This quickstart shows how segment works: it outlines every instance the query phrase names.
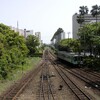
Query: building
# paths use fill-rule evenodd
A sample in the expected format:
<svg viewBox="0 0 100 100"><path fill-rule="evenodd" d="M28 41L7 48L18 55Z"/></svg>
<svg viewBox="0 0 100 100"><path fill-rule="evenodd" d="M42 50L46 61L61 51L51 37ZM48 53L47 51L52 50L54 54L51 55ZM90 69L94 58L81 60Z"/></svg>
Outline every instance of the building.
<svg viewBox="0 0 100 100"><path fill-rule="evenodd" d="M24 30L23 29L19 29L19 31L18 29L19 35L24 36Z"/></svg>
<svg viewBox="0 0 100 100"><path fill-rule="evenodd" d="M65 39L65 32L61 32L63 33L55 34L54 35L51 40L51 43L54 44L58 43L60 40Z"/></svg>
<svg viewBox="0 0 100 100"><path fill-rule="evenodd" d="M14 32L19 32L19 36L20 35L24 36L24 30L23 29L19 29L11 26L8 27L12 28L10 29L16 31Z"/></svg>
<svg viewBox="0 0 100 100"><path fill-rule="evenodd" d="M72 17L72 35L74 36L71 36L75 39L79 38L78 37L77 34L80 27L80 24L77 23L77 16L79 16L79 14L74 14ZM96 17L94 17L90 14L88 14L84 16L84 21L82 25L89 23L93 23L96 22ZM100 22L100 15L98 15L97 20L97 22Z"/></svg>
<svg viewBox="0 0 100 100"><path fill-rule="evenodd" d="M41 32L35 32L35 35L39 40L40 45L42 45L41 36Z"/></svg>
<svg viewBox="0 0 100 100"><path fill-rule="evenodd" d="M33 30L28 30L24 29L24 36L26 39L28 35L33 35Z"/></svg>
<svg viewBox="0 0 100 100"><path fill-rule="evenodd" d="M19 32L19 35L26 37L25 38L29 35L33 35L33 30L28 30L24 29L23 31L23 29L19 29L11 26L8 26L12 29L10 30L14 30L15 32Z"/></svg>

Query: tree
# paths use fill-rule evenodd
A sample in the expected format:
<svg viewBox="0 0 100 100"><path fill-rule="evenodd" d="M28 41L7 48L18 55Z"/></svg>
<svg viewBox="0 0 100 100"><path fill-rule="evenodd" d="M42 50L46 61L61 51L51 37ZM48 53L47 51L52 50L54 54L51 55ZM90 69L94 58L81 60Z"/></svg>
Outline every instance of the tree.
<svg viewBox="0 0 100 100"><path fill-rule="evenodd" d="M81 15L85 16L83 15L88 14L88 7L86 6L80 6L80 10L79 11L80 15Z"/></svg>
<svg viewBox="0 0 100 100"><path fill-rule="evenodd" d="M14 31L10 29L11 28L3 24L0 24L0 76L5 79L6 78L7 78L8 73L9 73L14 69L18 68L19 65L22 64L22 63L27 55L28 51L28 49L25 43L25 38L23 36L19 36L19 33L15 32Z"/></svg>
<svg viewBox="0 0 100 100"><path fill-rule="evenodd" d="M54 45L57 50L58 48L58 42L61 40L57 38L60 38L57 36L63 32L65 31L61 28L58 28L56 32L54 34L53 38L51 39L52 41L55 37L56 41L56 43Z"/></svg>
<svg viewBox="0 0 100 100"><path fill-rule="evenodd" d="M94 17L96 17L96 25L97 23L97 17L100 13L100 6L96 5L94 5L93 7L92 5L91 15Z"/></svg>
<svg viewBox="0 0 100 100"><path fill-rule="evenodd" d="M77 16L77 21L80 25L80 28L81 26L84 21L84 19L82 15L78 15L80 16Z"/></svg>
<svg viewBox="0 0 100 100"><path fill-rule="evenodd" d="M98 26L97 21L97 17L100 13L100 6L96 5L94 5L93 7L92 5L91 15L94 17L96 17L96 30L95 35L99 35L100 37L100 28ZM95 44L98 46L94 46L95 48L94 47L95 54L95 58L97 54L97 51L100 55L99 51L100 49L100 45ZM96 39L94 39L95 43L100 43L98 42L97 41L99 37L96 37ZM99 30L98 31L98 29L99 29Z"/></svg>
<svg viewBox="0 0 100 100"><path fill-rule="evenodd" d="M78 40L74 39L70 39L72 38L68 39L64 39L60 41L58 45L58 49L62 51L73 52L71 51L75 52L78 52L79 50L79 48L80 44Z"/></svg>
<svg viewBox="0 0 100 100"><path fill-rule="evenodd" d="M83 26L80 30L78 34L80 38L81 47L83 47L82 49L84 50L84 46L86 50L88 47L90 52L92 55L92 50L93 40L92 39L94 35L94 29L93 31L94 26L90 24L87 24ZM84 37L85 35L85 39Z"/></svg>
<svg viewBox="0 0 100 100"><path fill-rule="evenodd" d="M87 24L83 26L80 30L78 34L80 37L80 42L83 48L84 46L84 34L85 36L85 46L86 50L90 52L91 56L92 54L92 53L96 55L98 54L99 56L100 52L99 54L100 46L100 42L99 38L100 40L100 35L96 35L95 32L97 31L98 34L100 34L100 22L99 24L98 22L96 27L95 23L91 23L93 24Z"/></svg>
<svg viewBox="0 0 100 100"><path fill-rule="evenodd" d="M80 25L81 27L81 25L85 20L84 19L84 15L87 14L88 14L88 10L87 6L80 6L79 15L78 17L77 15L77 21Z"/></svg>
<svg viewBox="0 0 100 100"><path fill-rule="evenodd" d="M87 14L88 14L88 7L86 6L80 6L79 14L80 15L76 17L78 18L77 21L80 25L80 29L82 24L85 20L84 19L84 15ZM83 39L84 41L84 56L85 54L85 34Z"/></svg>
<svg viewBox="0 0 100 100"><path fill-rule="evenodd" d="M56 34L58 34L64 32L62 28L58 28L58 31L57 29Z"/></svg>
<svg viewBox="0 0 100 100"><path fill-rule="evenodd" d="M37 48L39 45L39 41L37 37L33 35L29 35L26 39L26 44L29 50L29 55L31 55L31 56L36 52Z"/></svg>
<svg viewBox="0 0 100 100"><path fill-rule="evenodd" d="M100 36L96 36L93 38L94 46L94 51L95 57L98 55L100 55Z"/></svg>

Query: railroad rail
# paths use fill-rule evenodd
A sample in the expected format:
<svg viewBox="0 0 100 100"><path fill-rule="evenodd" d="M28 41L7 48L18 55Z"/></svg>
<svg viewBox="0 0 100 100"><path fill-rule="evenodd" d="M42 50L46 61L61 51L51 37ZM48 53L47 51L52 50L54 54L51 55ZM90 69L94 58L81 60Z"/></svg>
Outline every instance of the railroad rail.
<svg viewBox="0 0 100 100"><path fill-rule="evenodd" d="M73 82L64 72L60 67L55 67L55 69L56 69L58 73L66 84L75 95L76 96L78 100L94 100L88 95L86 94L88 93L85 93L75 84Z"/></svg>
<svg viewBox="0 0 100 100"><path fill-rule="evenodd" d="M42 65L43 67L43 61L37 68L33 70L29 73L26 75L24 75L26 76L17 82L12 86L11 87L10 89L0 96L0 100L17 100L18 97L22 92L25 88L36 75L41 69Z"/></svg>
<svg viewBox="0 0 100 100"><path fill-rule="evenodd" d="M85 70L81 68L79 69L89 74L97 77L100 78L100 73L88 70Z"/></svg>
<svg viewBox="0 0 100 100"><path fill-rule="evenodd" d="M94 78L94 76L92 77L88 77L89 75L85 73L86 74L82 74L82 71L81 73L78 71L73 70L69 70L65 68L60 65L60 67L64 68L64 70L65 70L71 74L77 77L86 83L88 87L92 87L99 91L100 91L100 83L98 82L98 78ZM99 80L100 80L100 79L99 78Z"/></svg>
<svg viewBox="0 0 100 100"><path fill-rule="evenodd" d="M72 69L69 70L63 67L62 67L62 63L58 65L61 67L68 72L73 75L77 77L86 83L88 87L89 86L92 87L98 90L99 92L100 90L100 74L96 73L89 73L88 71L88 73L78 69L76 69L78 70L74 69L70 70ZM52 56L53 60L54 58L54 57L51 53L50 56ZM66 65L63 64L63 66L67 67L66 66Z"/></svg>
<svg viewBox="0 0 100 100"><path fill-rule="evenodd" d="M48 64L45 64L42 69L41 75L40 79L41 77L40 84L40 95L39 100L55 100L55 98L52 86L50 79L49 69L47 65Z"/></svg>
<svg viewBox="0 0 100 100"><path fill-rule="evenodd" d="M86 77L90 77L88 78L95 82L99 82L98 83L100 87L100 74L98 77L98 74L90 73L88 73L82 70L78 69L71 69L74 71L80 74L80 73Z"/></svg>
<svg viewBox="0 0 100 100"><path fill-rule="evenodd" d="M70 89L74 94L78 100L93 100L94 98L86 92L82 90L69 78L66 74L61 67L57 67L60 66L51 60L51 63L53 63L54 67L62 79ZM54 60L54 57L53 58Z"/></svg>

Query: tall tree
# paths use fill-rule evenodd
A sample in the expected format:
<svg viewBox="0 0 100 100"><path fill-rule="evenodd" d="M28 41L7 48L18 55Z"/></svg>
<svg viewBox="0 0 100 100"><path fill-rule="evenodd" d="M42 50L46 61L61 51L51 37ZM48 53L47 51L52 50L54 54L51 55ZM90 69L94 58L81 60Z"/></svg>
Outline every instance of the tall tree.
<svg viewBox="0 0 100 100"><path fill-rule="evenodd" d="M29 50L29 55L31 55L31 56L36 52L37 48L38 45L39 47L39 41L37 37L33 35L29 35L26 39L26 44Z"/></svg>
<svg viewBox="0 0 100 100"><path fill-rule="evenodd" d="M87 24L83 26L80 30L78 34L80 37L80 41L82 49L84 50L84 43L85 45L85 49L88 49L88 47L90 52L92 55L92 52L93 40L92 40L94 35L95 29L94 25L88 24ZM84 37L85 35L85 39Z"/></svg>
<svg viewBox="0 0 100 100"><path fill-rule="evenodd" d="M80 15L81 15L85 16L83 15L88 14L88 7L86 6L80 6L80 10L79 11Z"/></svg>
<svg viewBox="0 0 100 100"><path fill-rule="evenodd" d="M63 51L72 52L70 51L77 52L78 52L80 44L78 40L69 38L70 39L64 39L59 42L58 47L59 50Z"/></svg>
<svg viewBox="0 0 100 100"><path fill-rule="evenodd" d="M54 34L53 38L56 37L58 37L58 33L59 34L65 31L61 28L58 28L56 32ZM60 40L56 38L55 48L58 48L58 43Z"/></svg>
<svg viewBox="0 0 100 100"><path fill-rule="evenodd" d="M85 22L84 16L86 15L84 14L88 14L88 7L86 6L80 6L79 12L79 16L77 16L77 21L80 25L80 29L82 24L84 22ZM84 56L85 54L85 34L84 36Z"/></svg>
<svg viewBox="0 0 100 100"><path fill-rule="evenodd" d="M100 6L96 5L94 5L93 7L92 5L91 15L94 17L96 17L96 30L95 35L98 35L98 31L97 26L98 28L97 19L98 21L98 16L100 13ZM96 51L95 54L96 56Z"/></svg>
<svg viewBox="0 0 100 100"><path fill-rule="evenodd" d="M100 13L100 6L96 5L94 5L93 7L92 5L91 15L94 17L96 17L96 25L97 23L97 17Z"/></svg>
<svg viewBox="0 0 100 100"><path fill-rule="evenodd" d="M97 34L94 33L97 31L98 34L100 33L100 23L97 23L98 27L97 30L96 27L95 23L91 23L93 24L87 24L83 26L80 30L78 34L80 37L80 41L83 48L84 46L83 47L84 41L84 34L86 36L85 39L85 45L86 49L90 52L91 55L92 53L96 56L95 57L98 55L100 55L100 35L95 35Z"/></svg>
<svg viewBox="0 0 100 100"><path fill-rule="evenodd" d="M1 77L5 79L6 78L7 78L8 73L9 73L13 70L17 68L18 68L19 65L23 63L22 62L26 61L25 60L26 54L27 56L28 51L27 47L25 43L25 38L21 36L19 36L19 34L10 29L11 28L3 24L0 24L0 79Z"/></svg>
<svg viewBox="0 0 100 100"><path fill-rule="evenodd" d="M81 27L81 25L85 20L84 19L84 15L87 14L88 14L88 7L86 6L80 6L79 12L79 16L77 16L77 21L80 25Z"/></svg>

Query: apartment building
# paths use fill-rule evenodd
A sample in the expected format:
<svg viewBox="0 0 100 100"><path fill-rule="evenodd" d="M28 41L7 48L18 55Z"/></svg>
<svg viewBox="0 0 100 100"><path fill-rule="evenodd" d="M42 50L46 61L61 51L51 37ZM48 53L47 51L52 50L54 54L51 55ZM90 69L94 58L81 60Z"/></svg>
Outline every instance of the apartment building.
<svg viewBox="0 0 100 100"><path fill-rule="evenodd" d="M19 35L26 37L25 38L29 35L33 35L33 30L20 29L10 26L9 27L16 32L19 32Z"/></svg>
<svg viewBox="0 0 100 100"><path fill-rule="evenodd" d="M79 14L74 14L72 17L72 35L74 36L71 36L75 39L79 38L78 37L78 35L77 34L80 27L80 23L79 25L77 21L77 16L79 16ZM84 16L84 21L82 25L84 25L88 23L92 23L96 22L96 17L94 17L90 14L88 14ZM97 20L97 22L100 22L100 15L98 15Z"/></svg>

